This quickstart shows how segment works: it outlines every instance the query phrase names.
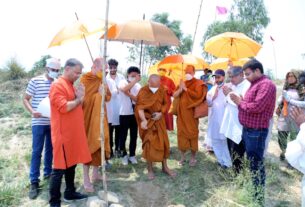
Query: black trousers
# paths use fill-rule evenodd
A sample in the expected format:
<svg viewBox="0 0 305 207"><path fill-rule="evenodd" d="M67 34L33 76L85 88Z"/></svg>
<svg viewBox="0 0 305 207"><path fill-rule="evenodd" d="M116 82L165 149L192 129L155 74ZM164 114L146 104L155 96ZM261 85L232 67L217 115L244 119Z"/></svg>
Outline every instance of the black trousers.
<svg viewBox="0 0 305 207"><path fill-rule="evenodd" d="M241 171L243 166L241 165L244 163L242 163L245 152L245 147L243 139L239 144L237 144L230 139L227 138L227 141L230 154L232 159L233 164L233 168L238 174Z"/></svg>
<svg viewBox="0 0 305 207"><path fill-rule="evenodd" d="M113 144L116 152L117 151L119 150L119 144L120 126L118 125L113 126L110 122L109 124L109 128L110 142L111 152L111 156L113 156ZM114 135L114 141L113 138L113 133Z"/></svg>
<svg viewBox="0 0 305 207"><path fill-rule="evenodd" d="M75 171L76 165L74 165L64 170L60 169L53 169L51 174L49 190L50 196L49 204L52 205L57 205L61 203L60 196L61 198L61 192L60 192L62 180L63 175L65 175L66 189L65 188L64 196L69 195L69 193L74 193L75 191L74 181L75 177Z"/></svg>
<svg viewBox="0 0 305 207"><path fill-rule="evenodd" d="M128 129L129 131L130 138L129 147L129 155L130 157L135 156L135 154L137 142L138 127L135 116L133 115L120 115L120 139L119 137L120 150L123 156L127 155L126 146L126 141L128 133Z"/></svg>

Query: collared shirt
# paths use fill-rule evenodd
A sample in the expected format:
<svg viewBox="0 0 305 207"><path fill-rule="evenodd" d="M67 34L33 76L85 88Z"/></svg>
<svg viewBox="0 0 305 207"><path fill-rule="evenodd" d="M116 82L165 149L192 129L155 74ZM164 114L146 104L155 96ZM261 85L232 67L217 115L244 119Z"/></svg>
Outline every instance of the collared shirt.
<svg viewBox="0 0 305 207"><path fill-rule="evenodd" d="M263 75L262 77L252 82L250 87L245 96L238 107L239 111L239 118L240 122L244 127L257 129L268 128L270 119L272 118L275 106L276 98L276 87L267 77Z"/></svg>

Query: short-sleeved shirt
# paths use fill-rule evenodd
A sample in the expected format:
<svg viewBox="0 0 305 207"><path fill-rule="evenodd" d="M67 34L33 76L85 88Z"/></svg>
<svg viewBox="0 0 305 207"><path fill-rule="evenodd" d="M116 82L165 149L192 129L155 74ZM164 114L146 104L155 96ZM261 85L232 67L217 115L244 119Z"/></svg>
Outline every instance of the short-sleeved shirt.
<svg viewBox="0 0 305 207"><path fill-rule="evenodd" d="M131 98L124 93L125 92L119 91L120 109L120 115L133 115L134 113L133 109L132 104L135 104L135 102L131 100ZM130 93L134 96L137 96L141 88L141 85L138 83L137 83L130 89ZM128 82L125 80L121 80L119 84L119 88L122 88L128 85Z"/></svg>
<svg viewBox="0 0 305 207"><path fill-rule="evenodd" d="M28 84L26 91L26 94L30 95L32 97L31 102L31 103L33 110L36 110L39 104L43 99L49 95L50 87L52 83L52 81L48 80L46 76L44 75L40 75L42 76L39 76L32 78ZM46 117L44 117L36 118L32 117L32 126L37 125L50 125L50 119Z"/></svg>

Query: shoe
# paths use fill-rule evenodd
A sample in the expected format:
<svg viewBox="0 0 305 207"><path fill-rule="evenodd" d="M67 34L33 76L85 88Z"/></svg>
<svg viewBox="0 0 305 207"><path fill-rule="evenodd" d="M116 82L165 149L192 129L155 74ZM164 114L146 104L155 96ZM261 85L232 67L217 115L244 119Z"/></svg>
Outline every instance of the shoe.
<svg viewBox="0 0 305 207"><path fill-rule="evenodd" d="M39 183L32 183L30 187L29 196L30 199L36 199L39 193Z"/></svg>
<svg viewBox="0 0 305 207"><path fill-rule="evenodd" d="M88 196L80 193L78 192L72 192L66 195L64 195L64 201L68 203L73 202L71 201L75 201L78 200L76 201L84 200L88 198Z"/></svg>
<svg viewBox="0 0 305 207"><path fill-rule="evenodd" d="M131 157L130 156L128 160L133 164L137 164L138 163L136 157L134 156Z"/></svg>
<svg viewBox="0 0 305 207"><path fill-rule="evenodd" d="M280 160L283 161L285 160L285 155L286 154L282 153L280 155Z"/></svg>
<svg viewBox="0 0 305 207"><path fill-rule="evenodd" d="M126 166L127 164L128 166L128 156L126 154L122 159L122 164Z"/></svg>

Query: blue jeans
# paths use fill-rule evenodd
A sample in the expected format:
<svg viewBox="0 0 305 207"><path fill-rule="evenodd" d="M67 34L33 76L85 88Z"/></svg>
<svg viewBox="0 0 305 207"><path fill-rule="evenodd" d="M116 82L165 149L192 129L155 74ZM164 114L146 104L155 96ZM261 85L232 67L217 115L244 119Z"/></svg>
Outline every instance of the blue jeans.
<svg viewBox="0 0 305 207"><path fill-rule="evenodd" d="M36 183L40 181L39 179L40 175L40 169L41 159L43 148L44 146L44 177L49 176L51 175L52 169L52 158L53 160L52 147L51 136L50 125L34 125L36 126L32 126L32 155L30 169L30 182L32 183Z"/></svg>
<svg viewBox="0 0 305 207"><path fill-rule="evenodd" d="M266 174L265 175L264 156L265 144L268 133L268 129L254 129L243 127L242 138L244 142L247 156L247 158L250 162L250 168L252 175L253 184L255 189L255 197L263 202L264 198L264 190Z"/></svg>

